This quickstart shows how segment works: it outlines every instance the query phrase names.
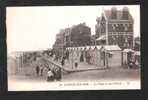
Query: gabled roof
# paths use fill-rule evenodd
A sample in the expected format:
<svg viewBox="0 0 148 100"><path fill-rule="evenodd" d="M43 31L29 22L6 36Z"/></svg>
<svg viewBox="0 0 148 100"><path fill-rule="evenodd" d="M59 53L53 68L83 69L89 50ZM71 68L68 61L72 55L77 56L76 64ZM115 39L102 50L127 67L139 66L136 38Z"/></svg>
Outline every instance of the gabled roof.
<svg viewBox="0 0 148 100"><path fill-rule="evenodd" d="M123 20L122 17L122 10L117 10L117 19L111 19L111 10L105 10L104 13L108 21L109 20ZM130 11L128 15L128 20L134 21L133 20L133 19L130 13Z"/></svg>

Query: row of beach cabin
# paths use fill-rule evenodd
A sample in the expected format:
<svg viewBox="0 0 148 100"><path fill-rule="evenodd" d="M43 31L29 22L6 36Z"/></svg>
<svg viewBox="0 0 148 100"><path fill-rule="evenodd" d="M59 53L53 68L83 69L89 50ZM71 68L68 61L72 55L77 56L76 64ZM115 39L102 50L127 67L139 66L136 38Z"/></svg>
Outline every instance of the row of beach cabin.
<svg viewBox="0 0 148 100"><path fill-rule="evenodd" d="M77 47L70 47L66 48L66 50L69 54L69 58L68 56L69 61L74 61L75 58L77 58L79 62L83 62L98 66L117 67L124 65L127 65L130 59L132 59L134 54L135 54L135 51L131 50L132 49L127 49L123 50L117 45L106 45L100 46L102 45L96 45L98 46L93 46ZM138 56L136 57L139 57L139 60L136 59L139 65L140 65L140 52L138 52Z"/></svg>

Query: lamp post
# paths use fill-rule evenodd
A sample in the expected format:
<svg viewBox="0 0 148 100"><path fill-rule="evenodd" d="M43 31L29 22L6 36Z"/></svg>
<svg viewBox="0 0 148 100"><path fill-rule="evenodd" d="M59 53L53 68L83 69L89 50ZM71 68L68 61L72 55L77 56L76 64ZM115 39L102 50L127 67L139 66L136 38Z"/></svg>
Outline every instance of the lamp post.
<svg viewBox="0 0 148 100"><path fill-rule="evenodd" d="M72 57L71 58L72 68L73 70L73 48L71 51ZM70 47L74 47L71 45L73 44L71 40L70 42Z"/></svg>
<svg viewBox="0 0 148 100"><path fill-rule="evenodd" d="M69 32L69 41L70 45L69 43L70 47L73 47L73 42L70 40L72 40L71 37L72 39L71 34L71 29L67 32ZM71 58L72 68L73 70L73 49L71 49L72 57Z"/></svg>

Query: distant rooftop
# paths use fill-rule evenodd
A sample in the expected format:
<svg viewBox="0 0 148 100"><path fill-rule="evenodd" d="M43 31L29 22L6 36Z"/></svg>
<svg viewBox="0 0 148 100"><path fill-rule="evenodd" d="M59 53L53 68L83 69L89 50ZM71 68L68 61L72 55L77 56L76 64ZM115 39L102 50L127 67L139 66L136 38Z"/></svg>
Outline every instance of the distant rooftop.
<svg viewBox="0 0 148 100"><path fill-rule="evenodd" d="M123 20L122 17L123 11L121 10L116 10L117 18L116 19L112 19L111 16L112 11L110 10L105 10L104 12L106 17L107 17L108 20ZM133 20L133 19L129 11L128 12L128 20Z"/></svg>

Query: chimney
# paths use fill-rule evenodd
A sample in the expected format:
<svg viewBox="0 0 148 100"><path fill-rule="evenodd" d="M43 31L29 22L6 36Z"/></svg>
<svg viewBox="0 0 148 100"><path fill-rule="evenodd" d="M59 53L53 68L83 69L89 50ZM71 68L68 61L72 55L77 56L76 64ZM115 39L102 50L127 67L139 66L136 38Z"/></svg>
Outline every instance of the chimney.
<svg viewBox="0 0 148 100"><path fill-rule="evenodd" d="M117 19L117 11L116 7L112 7L111 12L111 19Z"/></svg>
<svg viewBox="0 0 148 100"><path fill-rule="evenodd" d="M124 20L128 20L128 18L129 12L127 7L124 7L122 11L122 19Z"/></svg>

